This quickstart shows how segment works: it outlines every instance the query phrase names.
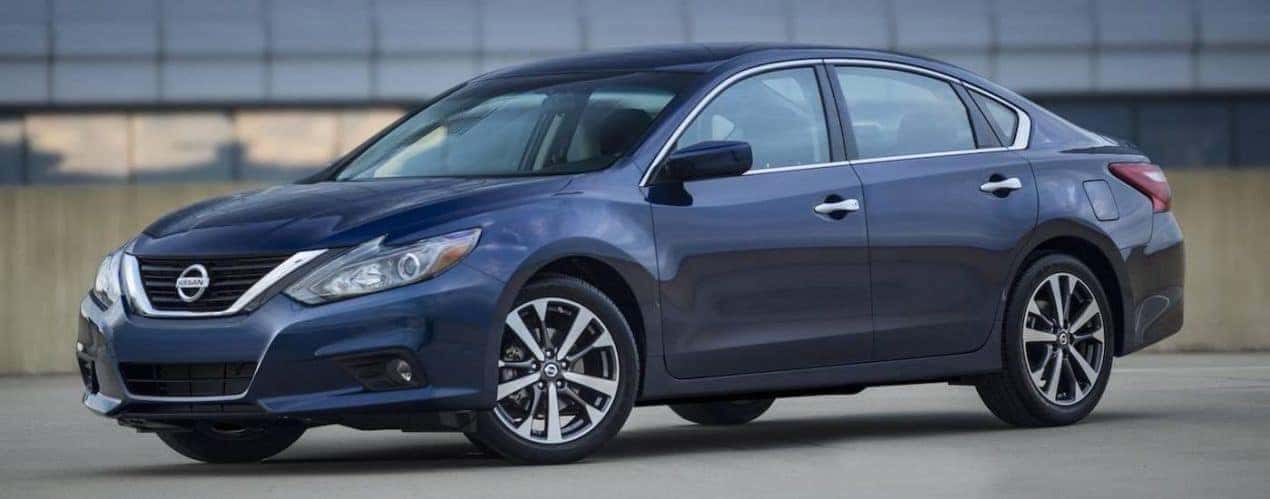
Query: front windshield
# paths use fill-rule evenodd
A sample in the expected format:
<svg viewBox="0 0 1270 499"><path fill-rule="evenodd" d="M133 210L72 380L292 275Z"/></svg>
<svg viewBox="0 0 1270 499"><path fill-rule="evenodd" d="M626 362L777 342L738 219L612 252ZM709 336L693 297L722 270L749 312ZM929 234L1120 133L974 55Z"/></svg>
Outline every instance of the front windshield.
<svg viewBox="0 0 1270 499"><path fill-rule="evenodd" d="M640 72L617 74L574 74L498 79L473 83L441 99L400 124L346 164L336 175L336 180L361 180L408 177L465 177L560 174L596 170L610 165L634 146L670 101L691 82L693 75L681 73Z"/></svg>

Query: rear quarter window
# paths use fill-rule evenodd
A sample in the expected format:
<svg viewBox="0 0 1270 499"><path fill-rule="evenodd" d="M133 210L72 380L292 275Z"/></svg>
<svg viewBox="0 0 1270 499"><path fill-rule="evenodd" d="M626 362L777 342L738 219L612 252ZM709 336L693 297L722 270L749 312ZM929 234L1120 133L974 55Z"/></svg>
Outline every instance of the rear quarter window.
<svg viewBox="0 0 1270 499"><path fill-rule="evenodd" d="M972 90L970 93L977 104L988 118L997 135L1005 146L1012 145L1018 132L1019 116L1014 110L1002 103L977 91Z"/></svg>

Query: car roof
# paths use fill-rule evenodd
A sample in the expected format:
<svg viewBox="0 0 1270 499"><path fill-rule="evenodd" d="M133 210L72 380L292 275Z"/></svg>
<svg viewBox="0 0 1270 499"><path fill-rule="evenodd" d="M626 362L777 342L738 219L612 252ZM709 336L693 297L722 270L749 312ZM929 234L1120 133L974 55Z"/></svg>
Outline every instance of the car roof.
<svg viewBox="0 0 1270 499"><path fill-rule="evenodd" d="M834 50L875 53L879 55L896 55L889 52L848 48L828 45L778 43L717 43L707 44L697 43L652 46L591 52L572 56L560 57L498 70L485 74L481 78L494 78L539 75L561 73L603 71L634 71L645 70L705 72L740 57L761 52L786 52L820 50Z"/></svg>
<svg viewBox="0 0 1270 499"><path fill-rule="evenodd" d="M916 66L953 76L996 95L1031 113L1036 111L1037 106L1021 96L965 68L926 57L893 51L814 44L780 43L686 43L600 51L549 59L493 71L477 77L473 81L501 78L587 72L672 71L707 73L734 62L736 66L743 67L790 59L870 59Z"/></svg>

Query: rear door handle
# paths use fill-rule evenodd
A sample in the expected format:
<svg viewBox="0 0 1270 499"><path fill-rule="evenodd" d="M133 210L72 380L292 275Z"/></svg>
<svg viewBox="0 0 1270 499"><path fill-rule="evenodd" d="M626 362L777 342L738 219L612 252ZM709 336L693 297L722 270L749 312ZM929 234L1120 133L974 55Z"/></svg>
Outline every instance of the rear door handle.
<svg viewBox="0 0 1270 499"><path fill-rule="evenodd" d="M997 193L1003 191L1014 191L1022 188L1022 183L1018 177L1011 177L1003 180L986 182L980 186L980 191L987 193Z"/></svg>
<svg viewBox="0 0 1270 499"><path fill-rule="evenodd" d="M828 215L837 212L854 212L860 210L861 206L857 199L845 199L845 200L834 202L824 202L814 207L814 212L823 215Z"/></svg>

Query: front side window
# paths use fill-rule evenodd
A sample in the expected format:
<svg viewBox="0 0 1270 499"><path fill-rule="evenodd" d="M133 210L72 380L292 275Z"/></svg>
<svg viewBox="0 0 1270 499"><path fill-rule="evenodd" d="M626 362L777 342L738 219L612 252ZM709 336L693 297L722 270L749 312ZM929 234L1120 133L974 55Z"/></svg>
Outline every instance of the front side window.
<svg viewBox="0 0 1270 499"><path fill-rule="evenodd" d="M975 91L969 91L976 103L985 113L1003 145L1008 146L1013 144L1017 131L1019 120L1017 113L1011 108L992 98Z"/></svg>
<svg viewBox="0 0 1270 499"><path fill-rule="evenodd" d="M823 163L829 162L830 152L824 110L814 68L795 68L764 73L743 80L725 89L698 114L677 141L674 149L685 148L704 141L743 141L750 144L753 157L753 170Z"/></svg>
<svg viewBox="0 0 1270 499"><path fill-rule="evenodd" d="M843 66L835 68L843 92L859 159L863 159L970 150L976 147L968 111L952 86L946 81L905 71L868 67Z"/></svg>
<svg viewBox="0 0 1270 499"><path fill-rule="evenodd" d="M336 180L362 180L409 177L462 177L542 175L591 171L607 167L635 146L668 103L689 85L696 76L684 73L639 72L618 74L572 74L498 79L476 82L442 98L394 128L353 159L336 174Z"/></svg>

